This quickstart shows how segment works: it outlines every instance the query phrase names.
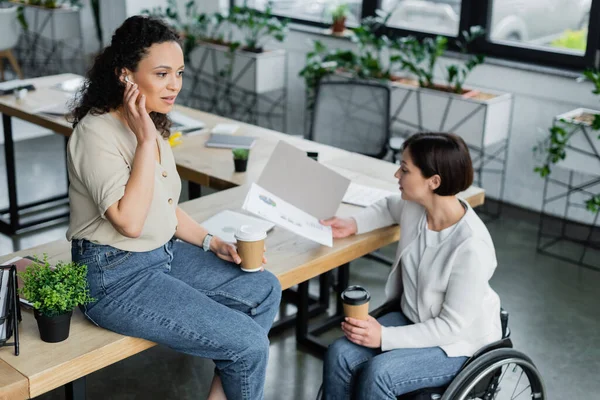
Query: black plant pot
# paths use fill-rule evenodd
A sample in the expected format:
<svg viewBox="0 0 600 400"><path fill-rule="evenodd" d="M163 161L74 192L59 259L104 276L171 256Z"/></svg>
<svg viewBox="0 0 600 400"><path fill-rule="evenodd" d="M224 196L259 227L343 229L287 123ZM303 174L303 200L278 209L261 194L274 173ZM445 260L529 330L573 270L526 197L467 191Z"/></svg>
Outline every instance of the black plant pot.
<svg viewBox="0 0 600 400"><path fill-rule="evenodd" d="M60 342L66 340L69 336L71 316L72 316L72 311L53 317L48 317L42 314L36 309L34 309L34 315L37 321L38 327L40 334L41 340L45 342L54 343Z"/></svg>
<svg viewBox="0 0 600 400"><path fill-rule="evenodd" d="M248 159L234 159L234 163L235 171L238 172L245 172L247 168Z"/></svg>

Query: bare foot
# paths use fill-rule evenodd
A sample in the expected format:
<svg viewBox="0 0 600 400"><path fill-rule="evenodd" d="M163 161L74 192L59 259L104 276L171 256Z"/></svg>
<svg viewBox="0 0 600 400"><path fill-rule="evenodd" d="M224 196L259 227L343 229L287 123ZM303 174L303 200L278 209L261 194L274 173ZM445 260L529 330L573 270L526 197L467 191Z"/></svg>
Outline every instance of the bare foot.
<svg viewBox="0 0 600 400"><path fill-rule="evenodd" d="M210 390L208 396L208 400L227 400L222 384L221 380L219 376L215 374L212 381Z"/></svg>

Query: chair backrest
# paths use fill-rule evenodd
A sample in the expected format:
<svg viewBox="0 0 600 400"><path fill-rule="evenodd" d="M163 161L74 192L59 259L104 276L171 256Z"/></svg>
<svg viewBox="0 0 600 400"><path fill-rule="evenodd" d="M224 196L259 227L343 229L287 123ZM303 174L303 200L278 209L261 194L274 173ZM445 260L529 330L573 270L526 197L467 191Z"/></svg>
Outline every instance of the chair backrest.
<svg viewBox="0 0 600 400"><path fill-rule="evenodd" d="M8 7L4 6L0 2L0 51L14 48L18 42L20 31L20 27L17 20L17 9L18 7L12 4Z"/></svg>
<svg viewBox="0 0 600 400"><path fill-rule="evenodd" d="M389 127L390 88L386 85L381 83L349 80L343 81L322 82L318 85L314 108L313 117L309 139L328 145L382 159L387 153L390 134Z"/></svg>

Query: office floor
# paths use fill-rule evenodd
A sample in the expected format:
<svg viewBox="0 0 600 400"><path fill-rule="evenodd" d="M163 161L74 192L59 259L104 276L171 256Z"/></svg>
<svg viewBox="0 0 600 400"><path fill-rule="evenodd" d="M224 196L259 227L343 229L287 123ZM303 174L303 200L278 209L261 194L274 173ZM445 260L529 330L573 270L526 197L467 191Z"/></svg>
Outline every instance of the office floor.
<svg viewBox="0 0 600 400"><path fill-rule="evenodd" d="M501 219L488 223L498 253L499 265L491 284L500 295L504 306L511 313L510 322L515 347L529 355L539 367L546 384L550 399L569 400L598 398L600 385L597 375L600 368L600 310L596 293L600 285L600 272L590 271L535 252L538 218L536 214L507 207ZM212 375L213 365L211 361L179 354L162 347L156 347L90 375L88 379L88 399L192 399L205 398ZM314 399L321 381L321 360L297 347L291 330L273 339L266 385L266 399ZM64 163L63 138L56 136L47 136L17 142L18 195L21 201L29 201L66 191ZM351 265L351 282L366 286L374 294L373 307L383 301L383 289L389 267L366 260L358 260ZM64 224L13 237L0 235L0 255L20 249L64 237L66 228ZM64 393L59 389L39 397L45 400L64 399ZM0 185L6 185L3 151L0 150ZM0 191L0 205L8 204L6 190ZM386 254L393 255L394 246L385 249Z"/></svg>

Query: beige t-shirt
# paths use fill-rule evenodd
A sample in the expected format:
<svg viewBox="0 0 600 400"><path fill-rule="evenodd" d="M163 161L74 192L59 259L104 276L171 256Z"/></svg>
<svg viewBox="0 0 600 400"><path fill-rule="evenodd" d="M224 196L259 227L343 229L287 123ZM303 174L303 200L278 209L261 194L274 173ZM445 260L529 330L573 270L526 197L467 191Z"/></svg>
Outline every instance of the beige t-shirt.
<svg viewBox="0 0 600 400"><path fill-rule="evenodd" d="M71 214L69 227L66 235L68 240L77 239L86 239L95 243L112 246L123 250L140 252L153 250L163 245L173 237L177 226L176 210L181 190L181 183L169 143L157 133L157 140L161 160L155 164L154 191L152 202L140 237L132 238L121 235L106 218L105 213L109 207L121 199L130 176L137 143L135 135L120 120L107 113L100 115L88 115L82 119L73 132L67 146L67 155L68 171L70 181L69 194Z"/></svg>

